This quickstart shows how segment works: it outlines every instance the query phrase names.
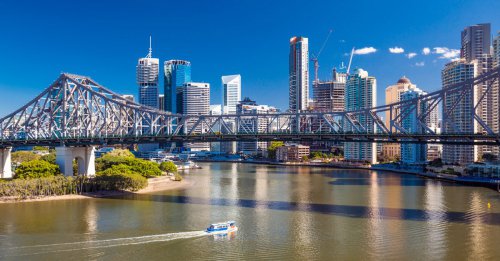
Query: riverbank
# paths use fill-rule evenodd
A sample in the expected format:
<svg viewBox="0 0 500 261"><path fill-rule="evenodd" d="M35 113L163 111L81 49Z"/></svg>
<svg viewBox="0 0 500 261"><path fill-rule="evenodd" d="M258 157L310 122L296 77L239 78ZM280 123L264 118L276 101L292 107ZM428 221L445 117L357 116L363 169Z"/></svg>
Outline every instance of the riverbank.
<svg viewBox="0 0 500 261"><path fill-rule="evenodd" d="M336 164L308 163L288 163L265 161L249 161L227 160L196 160L200 162L224 162L239 163L254 164L273 165L282 166L315 167L342 169L354 169L367 170L388 171L419 176L425 178L434 179L448 182L474 186L481 186L496 189L498 190L498 185L500 180L494 179L474 177L449 175L437 173L416 171L393 168L358 166L360 165Z"/></svg>
<svg viewBox="0 0 500 261"><path fill-rule="evenodd" d="M192 181L184 179L181 181L173 181L170 176L163 176L161 177L148 179L148 186L145 188L135 192L123 191L104 191L92 193L75 194L52 196L41 197L35 198L21 199L15 198L0 198L0 204L27 202L49 201L64 200L84 199L95 198L102 198L115 196L119 196L129 194L144 194L153 192L170 190L187 188L192 185Z"/></svg>

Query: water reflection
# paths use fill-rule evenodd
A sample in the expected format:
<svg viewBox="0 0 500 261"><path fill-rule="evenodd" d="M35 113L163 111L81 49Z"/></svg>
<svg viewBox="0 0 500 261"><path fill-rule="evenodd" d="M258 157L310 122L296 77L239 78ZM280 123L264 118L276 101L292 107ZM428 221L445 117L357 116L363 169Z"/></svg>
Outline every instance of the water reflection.
<svg viewBox="0 0 500 261"><path fill-rule="evenodd" d="M388 219L395 219L419 221L427 221L432 219L437 216L443 216L447 222L464 223L480 222L484 224L496 225L500 225L500 213L483 213L479 212L475 213L452 211L432 211L431 216L428 211L417 209L408 209L404 208L400 209L381 207L374 209L372 207L364 206L325 204L298 202L272 201L245 199L209 198L204 198L184 196L158 195L142 195L138 197L134 197L134 200L140 200L164 202L184 204L208 205L229 206L234 206L248 208L263 208L275 210L298 211L304 211L324 214L335 215L357 218L371 218L376 211L379 218ZM127 199L127 196L120 199ZM439 214L433 212L443 212Z"/></svg>
<svg viewBox="0 0 500 261"><path fill-rule="evenodd" d="M443 187L435 183L430 183L426 185L425 196L425 200L424 207L429 218L428 222L426 222L427 230L426 243L428 248L433 255L427 258L435 258L439 260L444 258L445 251L447 243L446 232L446 216L444 215L446 208L444 202Z"/></svg>

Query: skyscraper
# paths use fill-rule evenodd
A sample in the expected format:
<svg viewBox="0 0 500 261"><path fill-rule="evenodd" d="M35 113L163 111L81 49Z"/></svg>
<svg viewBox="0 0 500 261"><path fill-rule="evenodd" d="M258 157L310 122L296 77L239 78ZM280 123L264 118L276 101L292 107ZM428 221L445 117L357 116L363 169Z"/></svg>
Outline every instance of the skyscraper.
<svg viewBox="0 0 500 261"><path fill-rule="evenodd" d="M489 71L493 65L493 59L491 53L491 27L489 23L484 24L479 24L465 27L461 34L461 41L462 45L461 50L461 58L465 60L465 62L475 62L476 68L476 74L480 75ZM486 83L474 87L476 87L473 100L478 100L486 92L484 99L477 107L476 112L487 125L494 131L498 130L498 120L494 121L493 118L498 119L498 97L499 93L498 86L492 86L492 89L490 93L486 93L489 85ZM498 146L480 146L478 152L480 158L483 153L493 153L498 154ZM482 132L485 133L481 126L478 126L478 132Z"/></svg>
<svg viewBox="0 0 500 261"><path fill-rule="evenodd" d="M333 69L333 77L332 81L324 82L319 81L313 86L313 90L314 110L320 112L339 112L344 111L344 97L346 81L346 73L337 71L337 69Z"/></svg>
<svg viewBox="0 0 500 261"><path fill-rule="evenodd" d="M490 54L490 48L491 40L490 42L491 32L491 27L489 23L484 24L479 24L466 27L461 33L461 50L460 57L464 59L467 62L477 59L484 54Z"/></svg>
<svg viewBox="0 0 500 261"><path fill-rule="evenodd" d="M353 74L348 76L346 85L345 98L345 110L350 111L374 107L376 106L376 78L368 75L368 72L361 69L357 69ZM364 143L346 142L344 145L344 156L346 160L361 161L366 161L372 163L377 163L376 152L377 148L375 143ZM360 125L365 127L367 132L374 133L375 131L375 124L372 118L358 115L355 120L359 122ZM354 126L347 122L344 122L344 128L348 131L355 131Z"/></svg>
<svg viewBox="0 0 500 261"><path fill-rule="evenodd" d="M495 67L500 66L500 30L497 34L497 35L493 40L493 66Z"/></svg>
<svg viewBox="0 0 500 261"><path fill-rule="evenodd" d="M169 60L164 62L164 96L165 94L164 103L164 110L169 111L173 113L178 113L177 108L177 88L188 82L191 82L191 64L189 61L181 60Z"/></svg>
<svg viewBox="0 0 500 261"><path fill-rule="evenodd" d="M189 115L206 115L210 113L210 83L188 82L177 88L177 98L179 98L178 107L178 113ZM210 150L210 143L185 143L184 146L192 151L197 151ZM193 130L192 134L199 134L206 133L210 126L207 126L202 123ZM196 120L189 120L186 124L187 130L191 129L196 124Z"/></svg>
<svg viewBox="0 0 500 261"><path fill-rule="evenodd" d="M454 106L461 94L457 93L447 94L443 102L443 119L445 119L445 112L448 111L450 120L444 121L442 133L476 133L478 130L478 123L473 119L474 95L479 87L475 86L473 92L466 93L458 103ZM477 66L476 62L466 62L464 58L460 60L451 62L447 64L441 73L442 83L443 90L455 84L468 80L477 76ZM443 153L442 158L445 163L455 163L466 164L471 163L479 159L479 153L478 155L479 146L473 145L451 145L445 144L443 147Z"/></svg>
<svg viewBox="0 0 500 261"><path fill-rule="evenodd" d="M159 94L158 101L159 99L159 110L164 111L165 111L165 106L164 108L165 102L165 98L164 94Z"/></svg>
<svg viewBox="0 0 500 261"><path fill-rule="evenodd" d="M289 111L294 112L302 111L308 109L309 95L309 66L308 43L308 38L297 36L299 37L292 37L290 40L289 67Z"/></svg>
<svg viewBox="0 0 500 261"><path fill-rule="evenodd" d="M398 80L396 84L388 86L385 91L385 103L388 104L396 103L401 101L401 96L403 93L416 88L416 85L411 83L411 82L407 77L403 76ZM401 156L400 151L401 153L401 147L399 143L387 143L382 145L382 153L387 159L391 159L393 160ZM391 112L387 110L385 117L385 123L388 128L390 126L390 122ZM397 111L393 111L391 115L396 115ZM396 131L396 129L392 127L392 131Z"/></svg>
<svg viewBox="0 0 500 261"><path fill-rule="evenodd" d="M158 102L159 93L158 88L159 62L159 58L152 58L151 36L150 38L150 45L148 55L144 58L140 58L136 67L136 75L137 83L139 87L139 103L148 106L159 109Z"/></svg>
<svg viewBox="0 0 500 261"><path fill-rule="evenodd" d="M417 104L416 103L409 105L412 107L409 111L401 121L401 126L409 133L416 134L420 134L424 133L424 129L421 125L418 116L429 107L429 103L427 101L423 101ZM424 164L427 160L427 144L418 144L402 143L401 146L401 162L408 164ZM400 101L405 101L418 98L418 97L427 94L418 88L414 88L400 94Z"/></svg>
<svg viewBox="0 0 500 261"><path fill-rule="evenodd" d="M223 109L227 109L227 112L223 111L223 113L232 114L236 114L236 108L237 104L241 101L241 75L230 75L221 77L223 88L223 104L222 102Z"/></svg>

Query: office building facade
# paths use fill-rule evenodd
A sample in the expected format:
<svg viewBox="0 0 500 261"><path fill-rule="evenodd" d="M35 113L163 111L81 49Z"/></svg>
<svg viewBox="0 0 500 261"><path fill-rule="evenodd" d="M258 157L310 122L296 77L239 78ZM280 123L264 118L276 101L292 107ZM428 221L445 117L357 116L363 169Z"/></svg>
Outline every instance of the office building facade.
<svg viewBox="0 0 500 261"><path fill-rule="evenodd" d="M164 110L174 113L178 113L177 108L178 101L177 100L177 88L182 87L186 83L191 81L191 64L189 61L181 60L169 60L164 62L164 96L165 94L164 102Z"/></svg>
<svg viewBox="0 0 500 261"><path fill-rule="evenodd" d="M188 115L206 115L210 113L210 83L188 82L177 88L178 108L179 109L178 113ZM193 151L210 151L210 143L184 143L183 146L187 149ZM208 131L209 127L202 123L202 124L196 126L192 134L202 134ZM196 120L187 121L184 134L196 124Z"/></svg>
<svg viewBox="0 0 500 261"><path fill-rule="evenodd" d="M428 102L422 101L422 102L409 105L412 107L406 115L401 121L401 127L409 133L416 134L423 134L425 130L418 119L418 115L421 115L429 106ZM418 144L404 143L400 145L401 153L401 162L408 164L424 164L427 160L427 144ZM427 94L418 88L414 88L404 92L400 96L400 101L406 101L419 98L421 96Z"/></svg>
<svg viewBox="0 0 500 261"><path fill-rule="evenodd" d="M228 114L236 114L236 109L237 105L241 100L241 75L236 75L221 76L223 91L223 97L222 106L228 111L223 111L223 113Z"/></svg>
<svg viewBox="0 0 500 261"><path fill-rule="evenodd" d="M263 114L276 113L279 111L274 107L266 105L259 105L254 101L247 97L237 105L237 114ZM237 143L237 152L247 155L265 155L267 152L268 142L262 141L241 141ZM253 118L249 119L243 119L239 125L240 131L255 132L266 132L267 128L271 128L271 132L275 126L269 122L268 118Z"/></svg>
<svg viewBox="0 0 500 261"><path fill-rule="evenodd" d="M474 92L469 92L453 107L454 103L460 98L460 93L447 94L443 102L443 119L445 119L445 112L449 112L448 117L452 120L444 120L442 124L442 133L475 133L479 130L477 122L473 119L474 101L474 94L478 91L475 85ZM459 60L447 63L441 73L442 84L443 90L455 84L460 83L477 76L477 67L475 62L466 62L464 58ZM475 145L453 145L445 144L443 147L443 153L442 158L445 163L455 163L466 164L471 163L479 159L479 146Z"/></svg>
<svg viewBox="0 0 500 261"><path fill-rule="evenodd" d="M367 108L371 108L376 106L376 81L375 77L369 76L367 71L360 69L356 69L354 73L348 76L346 85L345 96L345 111L352 111ZM375 143L366 143L344 142L344 157L346 160L353 161L368 162L373 164L377 162L377 149ZM360 125L365 127L368 133L375 133L375 124L372 119L361 115L355 117ZM356 128L348 122L344 122L344 128L348 131L356 131Z"/></svg>
<svg viewBox="0 0 500 261"><path fill-rule="evenodd" d="M411 83L410 79L404 76L398 80L396 84L388 86L385 91L385 103L388 104L396 103L401 101L401 95L407 91L415 89L416 85ZM401 158L401 145L398 143L387 143L382 145L382 153L385 158L395 160L393 159ZM389 129L390 123L391 112L387 110L385 117L385 124ZM396 115L397 111L392 111L392 115ZM398 131L394 128L391 129L395 132Z"/></svg>
<svg viewBox="0 0 500 261"><path fill-rule="evenodd" d="M332 81L322 82L320 81L314 84L313 91L314 111L321 112L339 112L344 111L344 102L346 79L346 73L337 71L337 69L333 69L333 77Z"/></svg>

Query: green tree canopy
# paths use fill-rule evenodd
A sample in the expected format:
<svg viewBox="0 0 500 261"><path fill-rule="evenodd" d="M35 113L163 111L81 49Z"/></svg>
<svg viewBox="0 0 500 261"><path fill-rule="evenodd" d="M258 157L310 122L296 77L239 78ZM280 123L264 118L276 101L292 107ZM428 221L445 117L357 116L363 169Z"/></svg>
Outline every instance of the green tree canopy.
<svg viewBox="0 0 500 261"><path fill-rule="evenodd" d="M37 160L41 158L41 156L31 151L16 151L11 154L11 158L12 162L19 163L27 162L30 161Z"/></svg>
<svg viewBox="0 0 500 261"><path fill-rule="evenodd" d="M276 159L276 151L278 147L284 146L284 142L280 141L272 141L269 146L268 149L268 157L271 159Z"/></svg>
<svg viewBox="0 0 500 261"><path fill-rule="evenodd" d="M176 165L171 161L165 161L167 162L162 162L160 165L160 170L170 173L174 173L178 170Z"/></svg>
<svg viewBox="0 0 500 261"><path fill-rule="evenodd" d="M46 161L40 160L36 159L38 160L34 160L21 163L21 165L16 168L15 173L15 178L27 179L29 178L52 177L50 176L60 175L59 165L53 164Z"/></svg>

